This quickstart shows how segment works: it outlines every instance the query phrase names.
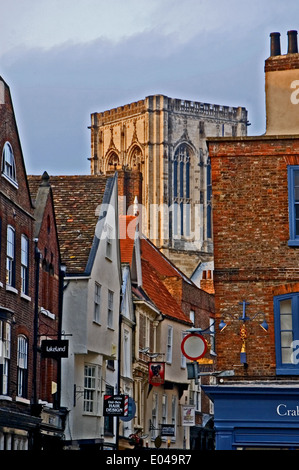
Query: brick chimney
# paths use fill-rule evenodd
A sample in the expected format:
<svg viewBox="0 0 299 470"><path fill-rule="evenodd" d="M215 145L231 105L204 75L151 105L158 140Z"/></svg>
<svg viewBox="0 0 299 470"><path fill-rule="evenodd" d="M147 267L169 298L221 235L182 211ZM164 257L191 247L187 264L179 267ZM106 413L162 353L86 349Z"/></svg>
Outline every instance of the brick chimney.
<svg viewBox="0 0 299 470"><path fill-rule="evenodd" d="M288 49L286 54L281 55L280 37L280 33L274 32L270 34L270 56L265 62L265 83L266 105L266 135L282 135L299 134L299 57L297 41L297 31L292 30L287 32L288 38Z"/></svg>

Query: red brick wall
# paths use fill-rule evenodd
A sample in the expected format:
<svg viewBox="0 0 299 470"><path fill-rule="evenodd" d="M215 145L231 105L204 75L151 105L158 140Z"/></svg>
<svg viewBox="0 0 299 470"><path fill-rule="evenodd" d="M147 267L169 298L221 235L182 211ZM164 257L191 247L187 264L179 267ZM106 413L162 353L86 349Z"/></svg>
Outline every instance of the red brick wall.
<svg viewBox="0 0 299 470"><path fill-rule="evenodd" d="M32 395L32 373L33 357L32 353L33 339L34 297L34 262L33 235L33 210L29 193L22 153L9 90L5 84L5 103L0 105L0 153L2 165L2 152L4 144L7 140L11 144L14 154L18 187L17 188L3 177L1 166L0 179L0 207L1 229L0 274L0 281L3 285L0 289L0 305L13 311L14 315L11 331L11 349L9 390L8 395L15 398L17 382L17 335L25 334L29 342L28 349L28 393L26 398L31 399ZM7 227L8 223L14 227L16 238L15 261L16 268L15 273L15 287L17 292L6 291L6 253ZM30 244L29 267L29 299L21 298L21 234L27 235Z"/></svg>
<svg viewBox="0 0 299 470"><path fill-rule="evenodd" d="M269 326L267 335L259 326L259 321L246 322L248 331L247 346L247 357L248 367L245 372L240 362L241 339L239 335L240 321L234 321L222 332L217 335L217 353L218 369L235 369L235 373L242 375L267 376L275 374L275 360L273 310L273 297L277 292L288 288L297 289L296 283L299 282L299 251L288 246L289 234L287 165L299 161L299 139L283 138L258 137L254 138L215 140L209 142L212 170L213 205L213 222L215 266L214 278L215 292L215 306L218 322L224 314L229 314L237 318L242 315L242 306L238 303L244 299L251 304L247 307L247 313L250 318L257 312L264 312Z"/></svg>
<svg viewBox="0 0 299 470"><path fill-rule="evenodd" d="M60 263L59 246L57 240L56 226L50 194L49 193L38 238L38 248L41 253L41 257L39 283L39 312L42 307L55 315L55 320L49 317L40 312L39 315L39 336L50 339L58 339L59 315L59 269ZM51 358L41 358L39 355L38 368L39 372L38 391L38 397L49 402L53 402L53 396L51 392L52 381L58 383L57 370L57 361Z"/></svg>
<svg viewBox="0 0 299 470"><path fill-rule="evenodd" d="M127 214L129 206L133 206L135 197L137 196L138 204L142 204L142 173L136 170L118 170L118 194L119 198L126 197L124 207L120 207L120 214Z"/></svg>

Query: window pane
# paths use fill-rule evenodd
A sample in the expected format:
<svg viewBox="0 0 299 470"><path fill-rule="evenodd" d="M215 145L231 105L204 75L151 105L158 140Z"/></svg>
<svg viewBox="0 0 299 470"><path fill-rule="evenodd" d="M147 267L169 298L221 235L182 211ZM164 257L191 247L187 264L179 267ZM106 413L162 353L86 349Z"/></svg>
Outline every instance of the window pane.
<svg viewBox="0 0 299 470"><path fill-rule="evenodd" d="M285 331L281 332L281 342L282 348L290 346L293 340L293 335L292 331Z"/></svg>
<svg viewBox="0 0 299 470"><path fill-rule="evenodd" d="M290 314L284 314L282 315L281 316L281 330L291 330L292 328L292 315Z"/></svg>
<svg viewBox="0 0 299 470"><path fill-rule="evenodd" d="M284 364L288 364L292 363L292 356L293 349L291 348L283 348L281 353L282 359L282 363Z"/></svg>
<svg viewBox="0 0 299 470"><path fill-rule="evenodd" d="M291 314L292 312L292 303L291 299L287 299L287 300L280 301L280 313L283 314Z"/></svg>
<svg viewBox="0 0 299 470"><path fill-rule="evenodd" d="M297 170L295 171L294 172L294 182L295 186L299 186L299 171Z"/></svg>

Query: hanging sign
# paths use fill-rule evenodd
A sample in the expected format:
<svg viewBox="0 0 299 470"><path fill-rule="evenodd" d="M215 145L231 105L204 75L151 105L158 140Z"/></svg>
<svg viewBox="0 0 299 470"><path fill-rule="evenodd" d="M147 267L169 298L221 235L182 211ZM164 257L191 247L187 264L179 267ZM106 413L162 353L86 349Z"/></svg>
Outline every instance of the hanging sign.
<svg viewBox="0 0 299 470"><path fill-rule="evenodd" d="M173 424L162 424L161 427L161 436L175 436L175 425Z"/></svg>
<svg viewBox="0 0 299 470"><path fill-rule="evenodd" d="M103 415L106 416L127 416L128 412L128 408L129 398L127 395L104 395L104 404Z"/></svg>
<svg viewBox="0 0 299 470"><path fill-rule="evenodd" d="M196 333L191 333L187 335L186 335L183 340L181 344L181 350L184 356L188 358L190 360L196 360L202 357L206 352L207 348L207 344L205 339L200 334Z"/></svg>
<svg viewBox="0 0 299 470"><path fill-rule="evenodd" d="M193 405L182 405L182 425L185 426L194 426L195 424L195 406Z"/></svg>
<svg viewBox="0 0 299 470"><path fill-rule="evenodd" d="M43 340L41 343L41 352L43 357L61 358L65 358L68 357L68 349L69 341L67 340Z"/></svg>
<svg viewBox="0 0 299 470"><path fill-rule="evenodd" d="M153 385L154 386L158 386L164 384L165 374L165 363L163 362L149 362L148 366L149 380L149 384Z"/></svg>

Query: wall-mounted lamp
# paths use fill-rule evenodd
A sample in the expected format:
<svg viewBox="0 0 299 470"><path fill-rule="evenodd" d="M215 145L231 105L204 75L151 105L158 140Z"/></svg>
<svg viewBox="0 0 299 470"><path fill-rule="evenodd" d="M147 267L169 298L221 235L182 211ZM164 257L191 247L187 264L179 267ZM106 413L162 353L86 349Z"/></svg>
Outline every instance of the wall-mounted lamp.
<svg viewBox="0 0 299 470"><path fill-rule="evenodd" d="M246 306L250 304L244 300L238 304L243 306L242 316L237 319L239 321L243 321L240 330L240 335L242 342L241 350L240 355L240 359L241 363L247 364L246 349L246 344L247 332L245 323L254 319L259 316L263 316L263 320L260 326L266 333L268 330L268 325L265 319L265 315L262 311L257 313L251 318L246 315ZM220 333L229 325L222 319L219 324ZM225 316L229 316L233 321L237 320L230 314L225 314Z"/></svg>

